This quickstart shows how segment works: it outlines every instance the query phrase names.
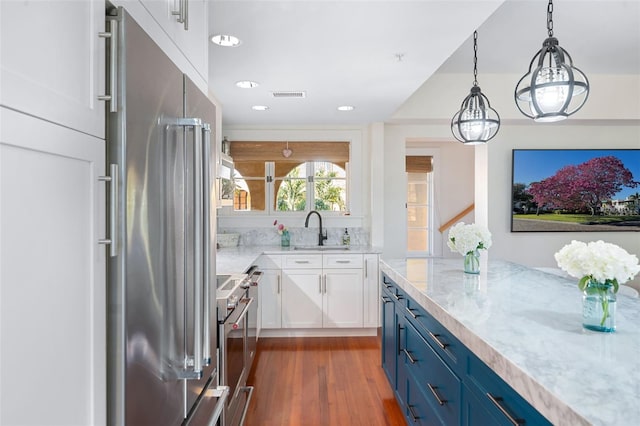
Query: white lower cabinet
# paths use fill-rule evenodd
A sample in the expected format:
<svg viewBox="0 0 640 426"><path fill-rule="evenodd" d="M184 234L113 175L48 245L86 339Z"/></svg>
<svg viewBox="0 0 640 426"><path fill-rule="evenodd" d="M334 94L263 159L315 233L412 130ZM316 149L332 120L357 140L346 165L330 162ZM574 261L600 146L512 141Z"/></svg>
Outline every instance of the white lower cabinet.
<svg viewBox="0 0 640 426"><path fill-rule="evenodd" d="M364 264L363 268L364 274L363 280L364 284L363 289L363 327L376 328L380 326L380 303L379 264L379 254L369 253L363 255Z"/></svg>
<svg viewBox="0 0 640 426"><path fill-rule="evenodd" d="M323 278L324 282L323 305L323 328L363 328L363 274L362 269L325 269Z"/></svg>
<svg viewBox="0 0 640 426"><path fill-rule="evenodd" d="M262 329L287 329L374 328L378 326L379 311L378 284L378 254L344 253L332 254L304 254L264 255L259 258L258 265L264 274L260 283L260 303L262 311Z"/></svg>
<svg viewBox="0 0 640 426"><path fill-rule="evenodd" d="M95 137L0 107L0 271L0 425L106 425L106 324L105 249L98 244L98 239L105 238L105 184L98 181L105 168L105 141Z"/></svg>
<svg viewBox="0 0 640 426"><path fill-rule="evenodd" d="M260 293L259 304L261 312L261 329L278 329L282 327L281 306L282 306L281 295L282 282L280 270L263 270L263 274L259 284Z"/></svg>
<svg viewBox="0 0 640 426"><path fill-rule="evenodd" d="M256 264L263 273L262 277L259 283L259 314L261 318L260 325L261 329L280 329L282 324L281 315L281 290L282 286L281 275L281 255L268 255L266 254L259 257Z"/></svg>
<svg viewBox="0 0 640 426"><path fill-rule="evenodd" d="M282 301L282 328L322 328L323 320L322 269L294 269L294 270L283 270Z"/></svg>

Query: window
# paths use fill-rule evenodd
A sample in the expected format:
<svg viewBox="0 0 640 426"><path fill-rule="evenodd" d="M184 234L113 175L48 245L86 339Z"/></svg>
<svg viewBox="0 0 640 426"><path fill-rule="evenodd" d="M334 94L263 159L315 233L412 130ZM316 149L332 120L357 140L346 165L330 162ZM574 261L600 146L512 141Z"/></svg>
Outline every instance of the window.
<svg viewBox="0 0 640 426"><path fill-rule="evenodd" d="M342 167L330 162L315 162L301 163L286 174L286 176L280 178L276 176L275 181L276 204L274 210L283 211L309 211L306 206L313 206L312 210L346 212L346 172Z"/></svg>
<svg viewBox="0 0 640 426"><path fill-rule="evenodd" d="M407 156L406 161L407 183L407 253L417 255L430 254L432 251L431 235L430 234L433 222L431 213L432 207L433 180L432 177L432 157L428 156Z"/></svg>
<svg viewBox="0 0 640 426"><path fill-rule="evenodd" d="M313 210L344 212L348 211L348 180L349 142L290 142L286 144L282 142L242 142L232 141L231 146L231 154L235 163L234 186L234 211L271 212L307 212ZM285 157L283 151L287 145L290 151L289 156Z"/></svg>

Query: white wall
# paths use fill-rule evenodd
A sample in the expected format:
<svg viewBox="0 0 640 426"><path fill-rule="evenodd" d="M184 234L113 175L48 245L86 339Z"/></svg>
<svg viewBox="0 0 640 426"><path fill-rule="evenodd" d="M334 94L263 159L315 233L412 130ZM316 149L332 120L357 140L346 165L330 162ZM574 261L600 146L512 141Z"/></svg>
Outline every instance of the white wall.
<svg viewBox="0 0 640 426"><path fill-rule="evenodd" d="M403 125L385 124L384 157L384 219L383 223L384 243L383 255L390 258L406 257L406 186L405 157L407 144L413 148L421 148L437 150L439 156L434 173L436 175L434 204L435 210L434 226L435 230L474 202L474 147L464 145L454 140L450 133L447 133L448 125ZM438 247L434 249L435 254L446 256L452 255L444 243L445 238L438 238ZM475 221L472 213L462 219L468 223Z"/></svg>

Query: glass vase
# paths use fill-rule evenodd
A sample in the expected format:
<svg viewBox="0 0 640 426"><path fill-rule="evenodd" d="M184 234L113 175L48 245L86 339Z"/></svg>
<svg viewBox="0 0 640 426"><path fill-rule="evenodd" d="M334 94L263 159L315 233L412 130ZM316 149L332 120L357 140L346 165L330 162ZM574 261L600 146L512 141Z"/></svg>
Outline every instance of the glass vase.
<svg viewBox="0 0 640 426"><path fill-rule="evenodd" d="M290 235L288 231L284 231L281 235L281 247L289 247L290 245Z"/></svg>
<svg viewBox="0 0 640 426"><path fill-rule="evenodd" d="M474 251L467 252L464 256L464 272L470 274L480 274L480 262L479 260L480 254L478 250L472 250Z"/></svg>
<svg viewBox="0 0 640 426"><path fill-rule="evenodd" d="M587 284L583 292L583 327L590 330L604 332L613 332L616 328L615 320L616 306L616 295L612 284L590 280Z"/></svg>

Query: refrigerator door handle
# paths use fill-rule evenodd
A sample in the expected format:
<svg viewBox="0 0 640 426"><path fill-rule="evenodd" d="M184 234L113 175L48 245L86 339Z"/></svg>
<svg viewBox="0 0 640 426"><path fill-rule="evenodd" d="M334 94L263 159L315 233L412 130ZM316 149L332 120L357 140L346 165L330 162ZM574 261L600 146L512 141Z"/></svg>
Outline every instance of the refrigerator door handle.
<svg viewBox="0 0 640 426"><path fill-rule="evenodd" d="M203 312L203 275L202 212L202 183L203 178L202 161L202 144L203 124L200 118L178 118L168 123L176 126L193 128L193 164L196 170L193 174L194 192L194 237L193 241L194 255L193 311L193 356L186 354L186 366L191 369L183 371L181 379L194 380L201 380L203 372L203 363L204 359L202 338L203 334L202 327L204 321Z"/></svg>
<svg viewBox="0 0 640 426"><path fill-rule="evenodd" d="M203 312L203 361L204 365L210 365L211 361L210 338L211 340L210 317L211 302L210 297L211 263L211 227L211 201L210 192L211 188L210 173L211 137L211 129L209 124L204 123L202 129L203 142L202 147L202 179L204 183L202 190L203 200L203 260Z"/></svg>
<svg viewBox="0 0 640 426"><path fill-rule="evenodd" d="M193 126L193 161L195 169L194 178L194 242L194 301L193 366L194 373L201 379L203 364L202 326L203 320L203 270L202 217L202 179L203 175L202 164L202 123L200 119L190 119L194 122Z"/></svg>

